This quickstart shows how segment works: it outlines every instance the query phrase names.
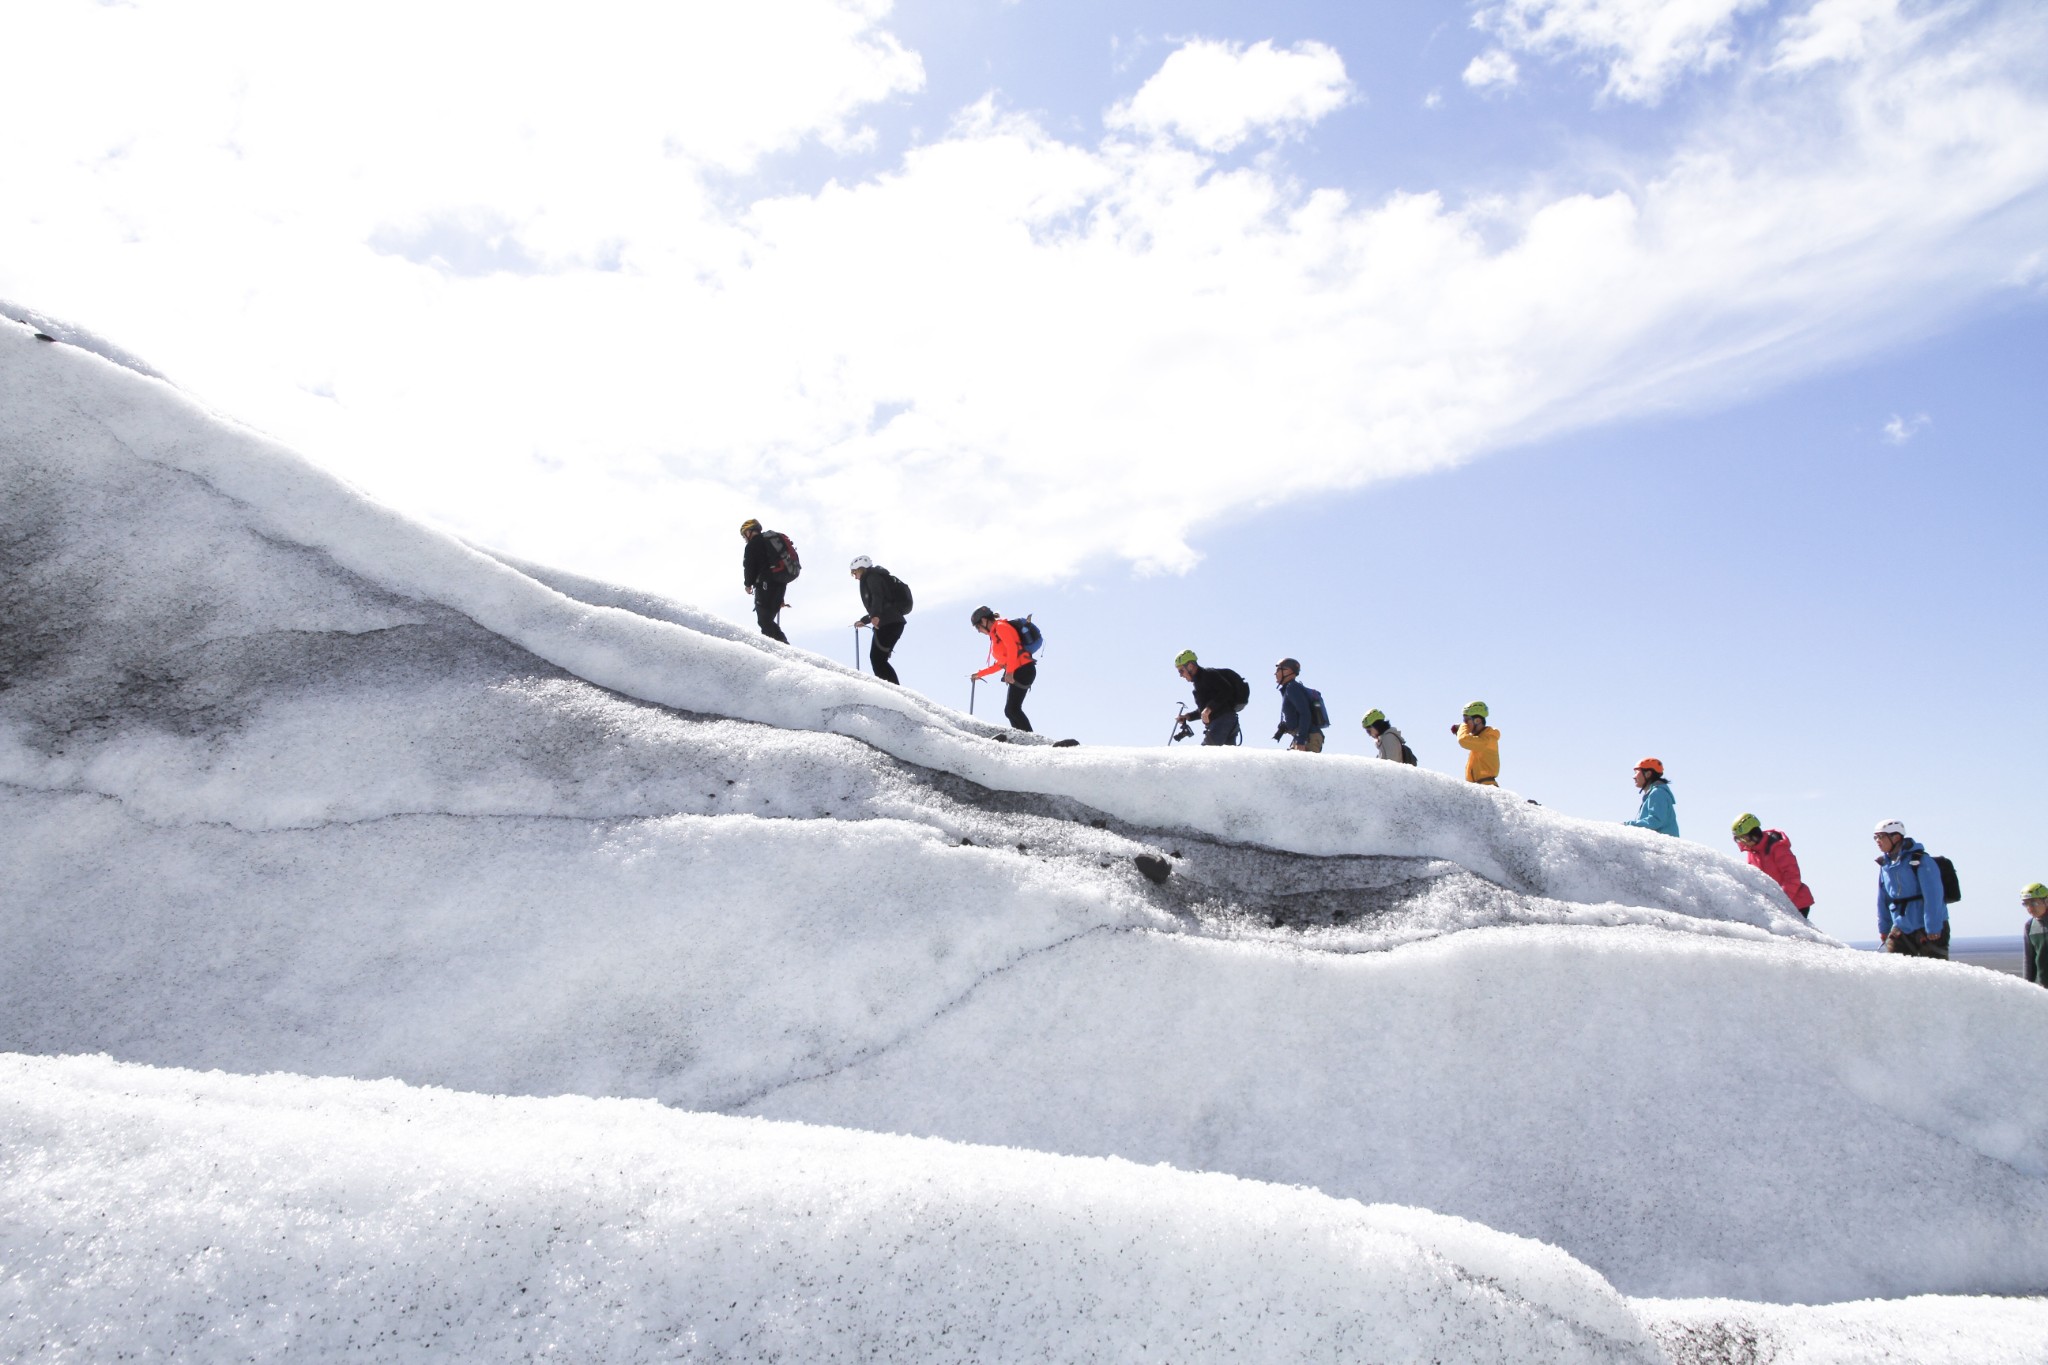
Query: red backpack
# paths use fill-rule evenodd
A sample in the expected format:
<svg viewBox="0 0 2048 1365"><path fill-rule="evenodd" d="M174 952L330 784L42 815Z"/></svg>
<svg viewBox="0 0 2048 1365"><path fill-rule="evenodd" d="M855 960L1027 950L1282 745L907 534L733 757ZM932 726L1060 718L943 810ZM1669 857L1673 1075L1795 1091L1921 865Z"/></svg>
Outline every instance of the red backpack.
<svg viewBox="0 0 2048 1365"><path fill-rule="evenodd" d="M801 571L800 559L795 545L786 534L779 532L766 532L765 534L777 550L778 558L768 566L768 572L781 578L785 581L791 581L798 577Z"/></svg>

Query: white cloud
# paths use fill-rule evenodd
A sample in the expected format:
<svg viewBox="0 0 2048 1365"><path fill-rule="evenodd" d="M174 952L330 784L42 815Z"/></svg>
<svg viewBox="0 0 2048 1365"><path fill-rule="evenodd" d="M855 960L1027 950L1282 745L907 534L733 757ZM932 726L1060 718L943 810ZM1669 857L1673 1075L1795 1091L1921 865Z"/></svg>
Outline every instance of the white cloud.
<svg viewBox="0 0 2048 1365"><path fill-rule="evenodd" d="M1797 71L1833 62L1862 61L1879 54L1896 52L1917 40L1929 26L1951 16L1936 8L1913 18L1904 14L1897 0L1818 0L1808 10L1789 16L1781 23L1775 63L1782 70Z"/></svg>
<svg viewBox="0 0 2048 1365"><path fill-rule="evenodd" d="M15 69L19 105L53 112L33 136L0 137L0 292L112 334L220 406L301 446L380 495L502 549L738 611L735 525L758 514L795 534L815 564L873 552L912 578L927 603L1067 573L1107 554L1161 569L1186 567L1199 529L1266 505L1449 464L1573 426L1719 396L1885 343L2008 286L2048 232L2048 108L2034 79L2047 43L2031 15L1786 77L1757 72L1741 109L1692 126L1668 161L1634 166L1631 191L1551 191L1471 205L1426 192L1364 203L1167 138L1075 143L986 99L881 174L763 199L737 194L735 178L773 149L852 135L873 103L916 85L920 67L881 31L875 7L786 0L721 13L652 7L647 28L701 83L678 92L662 50L604 59L634 25L614 10L591 38L490 36L491 61L462 61L473 36L429 25L401 57L380 38L300 32L263 6L194 14L36 4L35 59ZM1242 101L1200 135L1300 123L1318 104ZM402 116L360 94L405 85Z"/></svg>
<svg viewBox="0 0 2048 1365"><path fill-rule="evenodd" d="M1739 15L1765 7L1769 0L1508 0L1478 12L1474 24L1508 47L1532 54L1586 54L1605 64L1605 94L1626 100L1656 104L1675 79L1689 71L1711 69L1733 58L1733 27Z"/></svg>
<svg viewBox="0 0 2048 1365"><path fill-rule="evenodd" d="M1353 96L1340 55L1323 43L1303 42L1290 49L1277 49L1266 40L1246 46L1200 39L1180 46L1130 100L1113 107L1104 118L1108 127L1155 135L1174 134L1206 152L1232 151L1257 132L1297 133L1349 102Z"/></svg>
<svg viewBox="0 0 2048 1365"><path fill-rule="evenodd" d="M1902 447L1932 423L1928 414L1920 413L1909 418L1893 413L1883 428L1883 439L1889 444Z"/></svg>
<svg viewBox="0 0 2048 1365"><path fill-rule="evenodd" d="M1479 90L1511 87L1519 82L1519 68L1513 57L1502 48L1493 48L1475 56L1462 72L1461 78L1467 86Z"/></svg>

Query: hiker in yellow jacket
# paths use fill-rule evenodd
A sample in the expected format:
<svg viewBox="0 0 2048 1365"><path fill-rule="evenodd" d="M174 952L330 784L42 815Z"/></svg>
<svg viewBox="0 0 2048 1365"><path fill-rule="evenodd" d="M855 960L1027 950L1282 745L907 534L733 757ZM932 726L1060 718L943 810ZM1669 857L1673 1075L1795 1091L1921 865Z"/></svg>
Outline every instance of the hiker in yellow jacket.
<svg viewBox="0 0 2048 1365"><path fill-rule="evenodd" d="M1500 731L1487 725L1488 707L1483 701L1474 701L1464 709L1462 724L1452 726L1452 733L1461 747L1468 751L1465 776L1468 782L1496 787L1500 768L1499 745Z"/></svg>

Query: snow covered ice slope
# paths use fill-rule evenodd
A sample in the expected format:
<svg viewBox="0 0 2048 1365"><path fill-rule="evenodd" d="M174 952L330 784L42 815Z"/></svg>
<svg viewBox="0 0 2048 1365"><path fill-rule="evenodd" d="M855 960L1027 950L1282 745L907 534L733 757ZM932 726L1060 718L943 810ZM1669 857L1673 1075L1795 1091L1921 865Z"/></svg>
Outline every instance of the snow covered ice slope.
<svg viewBox="0 0 2048 1365"><path fill-rule="evenodd" d="M105 1359L112 1351L200 1359L362 1358L835 1360L1452 1360L1649 1363L1663 1358L1631 1308L1599 1277L1553 1248L1416 1210L1378 1208L1212 1175L676 1112L641 1101L490 1099L374 1083L209 1076L78 1059L0 1058L0 1175L17 1215L0 1222L0 1352L14 1359ZM57 1240L100 1250L64 1258L36 1253Z"/></svg>
<svg viewBox="0 0 2048 1365"><path fill-rule="evenodd" d="M293 456L118 362L0 323L0 1049L185 1067L403 1080L497 1094L608 1096L1228 1172L1375 1202L1414 1204L1557 1244L1633 1294L1832 1300L1926 1292L2011 1292L2048 1286L2048 1007L2021 982L1847 953L1807 928L1758 873L1703 846L1574 819L1438 775L1337 756L1052 747L998 730L693 609L490 556L383 509ZM1156 888L1132 864L1140 852L1168 856L1175 872Z"/></svg>

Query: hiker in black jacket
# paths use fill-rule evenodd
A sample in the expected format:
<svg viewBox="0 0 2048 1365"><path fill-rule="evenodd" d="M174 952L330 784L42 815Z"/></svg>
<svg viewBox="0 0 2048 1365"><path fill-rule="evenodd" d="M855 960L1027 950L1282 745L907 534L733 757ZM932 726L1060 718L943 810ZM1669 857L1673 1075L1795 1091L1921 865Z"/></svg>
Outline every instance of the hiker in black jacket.
<svg viewBox="0 0 2048 1365"><path fill-rule="evenodd" d="M892 652L905 630L907 614L912 610L912 595L907 585L862 554L852 561L850 571L857 581L865 616L854 623L856 629L864 626L872 629L870 663L876 677L900 686L899 678L889 661Z"/></svg>
<svg viewBox="0 0 2048 1365"><path fill-rule="evenodd" d="M1200 667L1194 650L1185 650L1175 659L1176 671L1193 686L1195 707L1204 722L1203 746L1227 746L1240 743L1240 730L1237 712L1244 680L1232 670Z"/></svg>
<svg viewBox="0 0 2048 1365"><path fill-rule="evenodd" d="M754 598L757 621L762 634L781 642L788 642L776 619L783 608L787 586L792 576L787 573L784 561L786 539L777 532L764 532L760 521L750 518L741 524L740 531L746 543L743 559L743 586Z"/></svg>

